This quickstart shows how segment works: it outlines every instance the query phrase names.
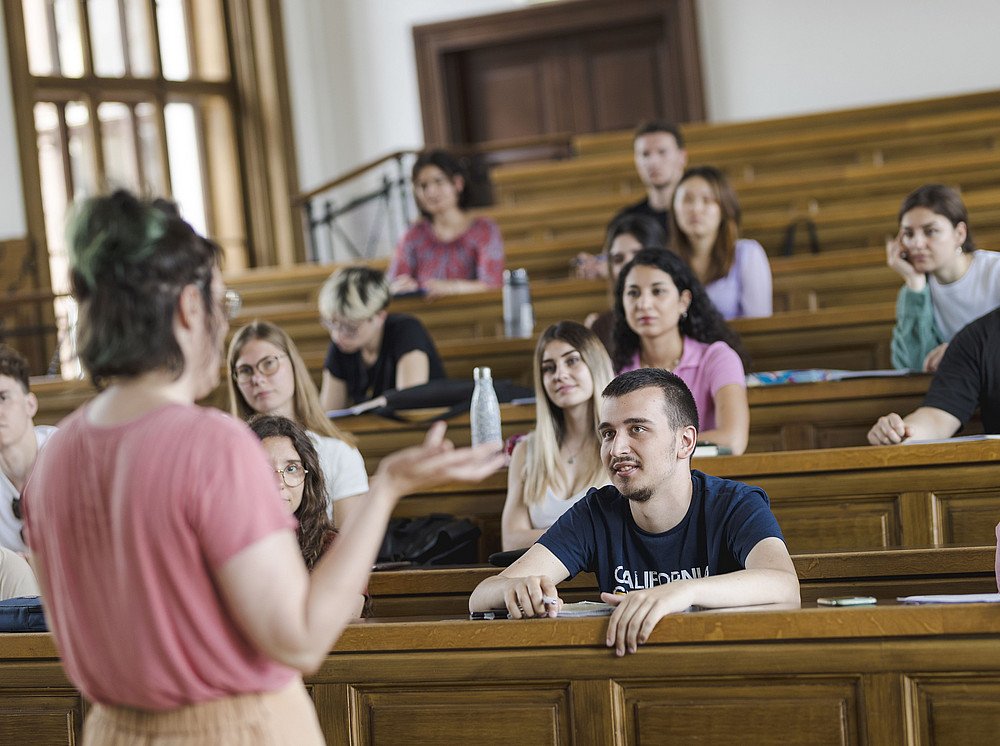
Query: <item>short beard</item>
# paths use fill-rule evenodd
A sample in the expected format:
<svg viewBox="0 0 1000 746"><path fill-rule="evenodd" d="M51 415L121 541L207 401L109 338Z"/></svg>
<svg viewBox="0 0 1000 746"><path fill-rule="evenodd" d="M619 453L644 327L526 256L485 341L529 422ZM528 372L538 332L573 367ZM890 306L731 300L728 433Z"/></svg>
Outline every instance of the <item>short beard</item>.
<svg viewBox="0 0 1000 746"><path fill-rule="evenodd" d="M641 489L628 493L622 492L623 497L624 497L631 502L638 503L647 503L653 496L654 492L652 488L649 487Z"/></svg>

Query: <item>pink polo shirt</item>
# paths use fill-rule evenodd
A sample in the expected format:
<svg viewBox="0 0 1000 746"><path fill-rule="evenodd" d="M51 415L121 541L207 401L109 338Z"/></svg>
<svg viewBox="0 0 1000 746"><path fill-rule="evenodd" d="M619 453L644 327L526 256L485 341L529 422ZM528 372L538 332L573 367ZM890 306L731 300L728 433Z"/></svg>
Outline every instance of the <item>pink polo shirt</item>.
<svg viewBox="0 0 1000 746"><path fill-rule="evenodd" d="M40 455L24 493L25 533L29 548L40 557L47 618L68 675L87 698L100 703L161 711L234 694L277 690L290 682L297 672L268 658L250 642L226 607L214 576L234 554L276 531L293 531L294 521L279 498L268 460L259 442L244 424L216 410L178 404L165 406L123 425L101 427L86 422L86 406L68 417Z"/></svg>
<svg viewBox="0 0 1000 746"><path fill-rule="evenodd" d="M720 341L709 344L700 342L684 336L682 358L673 372L684 381L691 391L697 405L699 416L699 432L715 429L715 396L722 387L729 384L736 384L746 388L744 368L738 354L725 342ZM638 351L633 361L618 372L622 373L640 368Z"/></svg>

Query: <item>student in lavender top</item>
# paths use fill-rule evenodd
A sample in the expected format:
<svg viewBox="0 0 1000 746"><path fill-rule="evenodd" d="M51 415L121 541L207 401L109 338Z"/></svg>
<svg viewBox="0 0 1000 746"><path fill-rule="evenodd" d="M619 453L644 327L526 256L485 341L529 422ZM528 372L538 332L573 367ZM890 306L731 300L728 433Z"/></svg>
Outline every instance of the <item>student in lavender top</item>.
<svg viewBox="0 0 1000 746"><path fill-rule="evenodd" d="M772 315L772 277L767 256L762 246L756 241L739 237L741 211L737 195L722 172L710 166L697 166L686 170L674 192L671 215L672 227L670 248L689 264L710 298L725 319L749 317L766 317Z"/></svg>
<svg viewBox="0 0 1000 746"><path fill-rule="evenodd" d="M965 205L956 191L942 184L928 184L918 188L906 197L899 211L899 234L886 242L887 264L906 281L897 298L896 320L891 347L894 368L935 371L941 362L948 344L959 330L986 310L1000 306L1000 253L975 249Z"/></svg>
<svg viewBox="0 0 1000 746"><path fill-rule="evenodd" d="M726 324L687 264L678 256L667 250L642 249L620 273L615 294L615 349L611 359L618 373L641 368L659 368L675 372L690 388L698 405L700 435L705 440L730 449L735 454L742 454L747 446L749 434L749 414L742 347L738 336Z"/></svg>
<svg viewBox="0 0 1000 746"><path fill-rule="evenodd" d="M538 340L534 356L534 378L536 401L536 426L534 431L518 442L513 451L508 476L507 496L501 519L502 549L510 550L531 545L563 513L582 497L591 486L607 481L600 459L600 445L596 431L601 391L613 377L610 358L598 338L582 325L572 321L564 321L548 327Z"/></svg>
<svg viewBox="0 0 1000 746"><path fill-rule="evenodd" d="M585 498L568 510L524 555L498 575L482 581L469 598L470 612L506 607L511 617L557 616L562 605L556 584L581 572L595 572L603 601L616 607L607 627L606 642L620 656L637 650L664 616L686 610L692 606L717 607L768 604L800 604L797 575L765 493L760 488L703 474L689 467L698 436L698 414L692 394L677 376L659 369L641 369L620 375L604 389L598 431L601 442L601 458L612 484L590 490Z"/></svg>

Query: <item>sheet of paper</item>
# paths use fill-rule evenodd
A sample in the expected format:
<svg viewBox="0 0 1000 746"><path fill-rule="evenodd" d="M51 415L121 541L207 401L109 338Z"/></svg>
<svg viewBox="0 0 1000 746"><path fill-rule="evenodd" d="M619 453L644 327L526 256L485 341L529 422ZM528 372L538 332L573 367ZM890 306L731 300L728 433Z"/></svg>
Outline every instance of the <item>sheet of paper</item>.
<svg viewBox="0 0 1000 746"><path fill-rule="evenodd" d="M908 604L937 604L960 603L1000 603L1000 593L989 593L985 594L951 594L929 595L918 595L903 597L898 597L897 601Z"/></svg>

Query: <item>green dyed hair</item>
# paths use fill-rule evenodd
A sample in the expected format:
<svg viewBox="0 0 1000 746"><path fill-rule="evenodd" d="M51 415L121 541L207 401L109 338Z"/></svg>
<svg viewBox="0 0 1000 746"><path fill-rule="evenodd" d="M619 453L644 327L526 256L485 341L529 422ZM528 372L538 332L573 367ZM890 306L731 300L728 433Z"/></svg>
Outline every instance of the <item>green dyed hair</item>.
<svg viewBox="0 0 1000 746"><path fill-rule="evenodd" d="M173 320L181 290L188 285L198 285L208 310L212 307L211 281L213 269L219 265L220 249L213 243L201 237L181 218L174 204L164 200L144 201L124 190L87 200L77 207L69 223L68 238L72 291L80 306L79 343L80 359L96 386L115 376L130 377L160 368L180 377L185 361L173 333Z"/></svg>

